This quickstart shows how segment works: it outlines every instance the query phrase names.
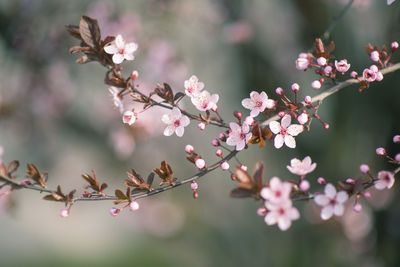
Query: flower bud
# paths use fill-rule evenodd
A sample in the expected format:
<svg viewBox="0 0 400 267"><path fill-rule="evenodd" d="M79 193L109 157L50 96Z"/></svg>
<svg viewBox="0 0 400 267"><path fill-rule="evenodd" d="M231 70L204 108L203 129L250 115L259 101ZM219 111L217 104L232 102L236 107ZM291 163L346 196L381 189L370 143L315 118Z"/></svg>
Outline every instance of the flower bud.
<svg viewBox="0 0 400 267"><path fill-rule="evenodd" d="M243 119L242 118L242 113L237 111L234 111L233 115L239 120Z"/></svg>
<svg viewBox="0 0 400 267"><path fill-rule="evenodd" d="M321 88L321 86L322 86L320 81L318 80L316 80L312 82L311 86L312 88L317 90Z"/></svg>
<svg viewBox="0 0 400 267"><path fill-rule="evenodd" d="M319 177L317 180L318 183L322 185L325 185L326 184L326 180L322 177Z"/></svg>
<svg viewBox="0 0 400 267"><path fill-rule="evenodd" d="M327 123L324 123L323 126L325 129L329 129L330 127L331 126Z"/></svg>
<svg viewBox="0 0 400 267"><path fill-rule="evenodd" d="M265 206L258 208L257 211L257 215L261 216L265 216L267 214L267 210Z"/></svg>
<svg viewBox="0 0 400 267"><path fill-rule="evenodd" d="M378 51L372 51L370 55L371 60L375 62L379 62L380 56Z"/></svg>
<svg viewBox="0 0 400 267"><path fill-rule="evenodd" d="M326 58L322 57L319 57L317 60L318 65L322 66L326 65L327 61Z"/></svg>
<svg viewBox="0 0 400 267"><path fill-rule="evenodd" d="M131 211L135 211L139 209L139 203L136 201L132 201L129 205Z"/></svg>
<svg viewBox="0 0 400 267"><path fill-rule="evenodd" d="M221 168L224 170L228 170L230 167L229 163L226 161L225 161L221 163Z"/></svg>
<svg viewBox="0 0 400 267"><path fill-rule="evenodd" d="M399 46L398 42L395 41L391 43L391 51L393 52L397 50Z"/></svg>
<svg viewBox="0 0 400 267"><path fill-rule="evenodd" d="M226 137L224 133L219 133L218 137L221 141L225 142L226 141Z"/></svg>
<svg viewBox="0 0 400 267"><path fill-rule="evenodd" d="M350 74L350 77L354 79L356 79L358 77L358 73L356 71L352 71Z"/></svg>
<svg viewBox="0 0 400 267"><path fill-rule="evenodd" d="M218 157L222 157L223 153L224 152L220 149L218 149L216 150L216 154Z"/></svg>
<svg viewBox="0 0 400 267"><path fill-rule="evenodd" d="M355 212L361 212L362 210L362 205L361 204L357 202L357 203L354 204L353 209Z"/></svg>
<svg viewBox="0 0 400 267"><path fill-rule="evenodd" d="M109 212L111 216L116 216L120 213L120 209L114 207L112 208L111 208Z"/></svg>
<svg viewBox="0 0 400 267"><path fill-rule="evenodd" d="M346 181L346 183L351 184L355 184L355 180L352 178L347 178Z"/></svg>
<svg viewBox="0 0 400 267"><path fill-rule="evenodd" d="M396 160L394 161L400 162L400 153L399 153L397 154L396 154L394 159Z"/></svg>
<svg viewBox="0 0 400 267"><path fill-rule="evenodd" d="M193 181L190 186L193 191L196 191L198 189L198 185L197 182Z"/></svg>
<svg viewBox="0 0 400 267"><path fill-rule="evenodd" d="M312 100L313 99L309 96L306 96L304 99L305 103L307 104L311 104Z"/></svg>
<svg viewBox="0 0 400 267"><path fill-rule="evenodd" d="M243 171L247 171L248 167L245 165L241 165L240 167Z"/></svg>
<svg viewBox="0 0 400 267"><path fill-rule="evenodd" d="M375 65L371 65L369 69L374 72L375 72L375 73L379 71L378 67Z"/></svg>
<svg viewBox="0 0 400 267"><path fill-rule="evenodd" d="M295 83L293 83L291 87L292 91L295 93L297 93L298 92L300 88L299 84Z"/></svg>
<svg viewBox="0 0 400 267"><path fill-rule="evenodd" d="M368 173L370 169L368 165L366 164L361 164L360 167L360 171L363 173Z"/></svg>
<svg viewBox="0 0 400 267"><path fill-rule="evenodd" d="M213 139L212 141L212 145L215 146L219 146L220 144L218 140L217 139Z"/></svg>
<svg viewBox="0 0 400 267"><path fill-rule="evenodd" d="M326 66L324 69L324 73L327 75L330 75L328 74L332 73L332 67L330 66Z"/></svg>
<svg viewBox="0 0 400 267"><path fill-rule="evenodd" d="M386 154L386 152L384 148L380 147L376 149L376 154L381 156L385 156Z"/></svg>
<svg viewBox="0 0 400 267"><path fill-rule="evenodd" d="M92 196L92 194L87 191L83 191L85 192L82 192L82 196L85 198L88 198Z"/></svg>
<svg viewBox="0 0 400 267"><path fill-rule="evenodd" d="M279 87L275 89L276 94L283 96L284 94L283 89L280 87Z"/></svg>
<svg viewBox="0 0 400 267"><path fill-rule="evenodd" d="M63 219L64 218L69 216L69 209L63 209L60 211L60 215Z"/></svg>
<svg viewBox="0 0 400 267"><path fill-rule="evenodd" d="M133 82L134 81L139 77L139 75L138 71L134 70L131 74L131 78Z"/></svg>
<svg viewBox="0 0 400 267"><path fill-rule="evenodd" d="M196 160L195 163L196 167L200 170L204 168L206 164L204 159L200 158Z"/></svg>
<svg viewBox="0 0 400 267"><path fill-rule="evenodd" d="M299 185L300 190L304 192L308 191L310 187L310 184L308 180L302 180Z"/></svg>
<svg viewBox="0 0 400 267"><path fill-rule="evenodd" d="M185 152L189 154L192 154L194 151L194 147L191 145L189 144L185 146Z"/></svg>
<svg viewBox="0 0 400 267"><path fill-rule="evenodd" d="M400 135L395 135L393 138L393 142L396 143L400 143Z"/></svg>
<svg viewBox="0 0 400 267"><path fill-rule="evenodd" d="M306 112L302 112L297 118L298 122L303 125L303 124L307 123L309 118L308 119L308 114Z"/></svg>
<svg viewBox="0 0 400 267"><path fill-rule="evenodd" d="M204 130L206 128L206 124L204 122L200 122L198 125L198 127L200 130Z"/></svg>
<svg viewBox="0 0 400 267"><path fill-rule="evenodd" d="M363 196L366 198L370 198L371 197L371 193L368 191L367 191L363 193Z"/></svg>
<svg viewBox="0 0 400 267"><path fill-rule="evenodd" d="M278 111L278 116L280 117L284 117L285 116L285 112L284 111L280 111L279 113Z"/></svg>
<svg viewBox="0 0 400 267"><path fill-rule="evenodd" d="M383 80L383 76L382 71L381 73L380 71L376 73L376 81L378 81L379 82Z"/></svg>

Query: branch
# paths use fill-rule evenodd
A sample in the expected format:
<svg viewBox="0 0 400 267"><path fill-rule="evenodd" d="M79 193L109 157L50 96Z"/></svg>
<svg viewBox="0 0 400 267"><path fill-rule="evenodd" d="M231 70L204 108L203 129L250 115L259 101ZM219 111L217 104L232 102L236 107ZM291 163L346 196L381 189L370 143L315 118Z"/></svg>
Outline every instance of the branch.
<svg viewBox="0 0 400 267"><path fill-rule="evenodd" d="M336 85L325 91L313 97L311 103L314 103L319 102L332 95L338 92L342 89L354 84L358 84L365 79L361 78L359 79L349 79ZM394 72L400 69L400 62L389 67L380 70L384 75L388 73ZM268 119L261 123L262 126L268 126L270 122L275 121L280 119L279 115L274 115L274 116ZM300 103L304 106L308 105L304 102L304 101Z"/></svg>

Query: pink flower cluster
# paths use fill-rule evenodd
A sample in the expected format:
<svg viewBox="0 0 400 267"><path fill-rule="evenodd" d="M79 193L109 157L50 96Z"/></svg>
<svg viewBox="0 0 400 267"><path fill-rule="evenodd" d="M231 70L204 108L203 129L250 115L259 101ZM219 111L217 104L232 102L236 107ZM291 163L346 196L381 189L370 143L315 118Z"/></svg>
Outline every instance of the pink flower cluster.
<svg viewBox="0 0 400 267"><path fill-rule="evenodd" d="M192 75L189 79L184 82L185 91L186 95L190 97L193 104L199 111L217 110L217 103L219 99L219 95L217 94L210 94L208 91L204 90L203 92L204 84L205 83L199 82L198 78L194 75Z"/></svg>
<svg viewBox="0 0 400 267"><path fill-rule="evenodd" d="M363 78L368 82L380 81L383 80L383 74L381 73L376 65L371 65L370 68L368 68L364 69L363 74Z"/></svg>
<svg viewBox="0 0 400 267"><path fill-rule="evenodd" d="M330 183L325 186L324 194L320 194L315 196L314 200L316 204L322 207L321 213L320 215L323 220L328 220L334 215L338 216L342 216L344 212L344 203L348 200L348 195L345 191L341 191L337 192L335 187Z"/></svg>
<svg viewBox="0 0 400 267"><path fill-rule="evenodd" d="M296 142L294 137L301 133L304 129L302 125L296 124L291 124L291 117L288 113L281 119L281 123L280 123L276 121L272 121L269 125L271 131L276 135L274 139L274 144L275 148L280 149L284 143L287 147L291 148L295 148L296 146Z"/></svg>

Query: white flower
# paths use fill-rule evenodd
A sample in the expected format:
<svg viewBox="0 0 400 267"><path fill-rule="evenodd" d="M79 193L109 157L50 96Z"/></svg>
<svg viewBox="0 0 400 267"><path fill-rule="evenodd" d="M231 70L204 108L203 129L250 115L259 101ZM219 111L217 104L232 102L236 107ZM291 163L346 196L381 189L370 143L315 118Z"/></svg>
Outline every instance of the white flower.
<svg viewBox="0 0 400 267"><path fill-rule="evenodd" d="M170 136L175 132L178 137L179 137L183 136L184 132L184 127L186 127L190 122L189 118L181 113L180 109L174 107L171 112L170 114L164 114L162 117L162 121L168 125L165 129L164 131L164 135L166 136Z"/></svg>
<svg viewBox="0 0 400 267"><path fill-rule="evenodd" d="M387 5L391 5L395 0L387 0Z"/></svg>
<svg viewBox="0 0 400 267"><path fill-rule="evenodd" d="M219 99L219 95L217 94L209 95L211 94L207 91L202 91L191 98L192 102L198 110L202 111L206 111L211 109L216 106L217 103Z"/></svg>
<svg viewBox="0 0 400 267"><path fill-rule="evenodd" d="M317 165L316 163L312 163L312 161L310 157L308 156L301 160L295 158L290 161L291 166L287 166L288 170L292 173L301 176L303 176L314 171Z"/></svg>
<svg viewBox="0 0 400 267"><path fill-rule="evenodd" d="M344 211L344 203L348 198L348 194L344 191L336 192L336 191L335 187L331 184L330 183L325 186L324 194L316 195L314 200L316 204L323 207L321 211L321 217L323 220L327 220L332 217L333 214L337 216L339 216L343 215Z"/></svg>
<svg viewBox="0 0 400 267"><path fill-rule="evenodd" d="M236 146L236 150L239 151L243 149L249 140L252 136L252 133L248 132L250 131L250 127L245 123L243 123L241 127L238 123L231 122L229 125L231 129L229 133L229 137L228 137L226 142L227 144L232 146Z"/></svg>
<svg viewBox="0 0 400 267"><path fill-rule="evenodd" d="M290 193L292 188L292 184L288 182L283 182L277 177L272 177L269 183L269 187L263 187L261 191L260 192L261 197L265 200L272 203L278 203L286 200L290 200Z"/></svg>
<svg viewBox="0 0 400 267"><path fill-rule="evenodd" d="M378 180L375 184L375 188L379 190L382 190L386 188L390 189L394 184L395 180L393 173L388 171L380 171L378 174Z"/></svg>
<svg viewBox="0 0 400 267"><path fill-rule="evenodd" d="M254 117L258 116L259 113L264 111L265 109L266 108L271 109L275 107L275 101L271 99L270 98L269 100L267 95L264 91L259 94L259 93L254 91L250 93L250 98L243 99L242 102L242 106L246 108L251 110L250 117Z"/></svg>
<svg viewBox="0 0 400 267"><path fill-rule="evenodd" d="M134 58L133 53L137 50L138 46L135 42L130 43L126 43L121 35L117 35L114 42L104 47L105 52L109 54L113 54L113 55L112 59L115 64L119 64L123 62L124 59L129 60L133 60Z"/></svg>
<svg viewBox="0 0 400 267"><path fill-rule="evenodd" d="M184 84L185 90L186 95L193 97L197 94L204 88L204 84L203 82L199 82L197 76L193 75L188 79L190 80L185 80Z"/></svg>
<svg viewBox="0 0 400 267"><path fill-rule="evenodd" d="M296 208L292 206L292 202L289 198L287 200L279 202L278 204L273 204L268 202L266 203L266 207L268 211L267 215L265 217L265 221L267 225L279 224L278 225L279 229L283 231L289 229L293 220L297 220L300 216L299 212Z"/></svg>
<svg viewBox="0 0 400 267"><path fill-rule="evenodd" d="M281 119L281 123L280 124L276 121L272 121L269 125L270 129L276 136L274 140L274 146L278 149L282 147L284 143L290 148L294 148L296 147L296 143L294 137L295 136L296 136L303 131L303 127L302 125L294 124L291 125L291 116L287 114Z"/></svg>
<svg viewBox="0 0 400 267"><path fill-rule="evenodd" d="M119 109L120 113L124 112L123 111L123 105L121 97L119 95L119 89L113 86L112 86L108 88L111 95L113 98L113 102L115 107Z"/></svg>
<svg viewBox="0 0 400 267"><path fill-rule="evenodd" d="M351 65L348 63L346 59L344 59L339 61L335 60L335 67L337 71L342 73L347 72Z"/></svg>
<svg viewBox="0 0 400 267"><path fill-rule="evenodd" d="M129 111L129 110L124 112L122 117L123 123L125 123L129 125L132 125L136 120L136 115L133 111Z"/></svg>

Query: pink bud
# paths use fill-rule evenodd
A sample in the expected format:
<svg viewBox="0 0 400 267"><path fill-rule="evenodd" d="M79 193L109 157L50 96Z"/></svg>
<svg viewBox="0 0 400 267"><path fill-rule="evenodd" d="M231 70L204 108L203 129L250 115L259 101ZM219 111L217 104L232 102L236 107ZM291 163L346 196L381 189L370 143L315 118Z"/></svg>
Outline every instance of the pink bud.
<svg viewBox="0 0 400 267"><path fill-rule="evenodd" d="M205 160L201 158L200 158L196 160L195 163L196 167L200 170L204 168L206 164Z"/></svg>
<svg viewBox="0 0 400 267"><path fill-rule="evenodd" d="M400 143L400 135L395 135L393 138L393 142L396 143Z"/></svg>
<svg viewBox="0 0 400 267"><path fill-rule="evenodd" d="M131 74L131 78L134 82L139 76L139 75L138 71L134 70Z"/></svg>
<svg viewBox="0 0 400 267"><path fill-rule="evenodd" d="M226 137L224 133L219 133L218 137L221 141L225 142L226 141Z"/></svg>
<svg viewBox="0 0 400 267"><path fill-rule="evenodd" d="M285 116L285 112L284 111L280 111L279 113L278 111L278 115L281 117L284 117Z"/></svg>
<svg viewBox="0 0 400 267"><path fill-rule="evenodd" d="M193 198L196 199L198 198L198 193L199 192L195 191L193 193Z"/></svg>
<svg viewBox="0 0 400 267"><path fill-rule="evenodd" d="M219 146L220 144L218 140L217 139L213 139L212 141L212 145L215 146Z"/></svg>
<svg viewBox="0 0 400 267"><path fill-rule="evenodd" d="M367 191L363 193L363 196L366 198L370 198L371 197L371 193L368 191Z"/></svg>
<svg viewBox="0 0 400 267"><path fill-rule="evenodd" d="M327 123L324 123L323 126L325 129L329 129L330 127L331 126Z"/></svg>
<svg viewBox="0 0 400 267"><path fill-rule="evenodd" d="M383 76L382 71L381 73L380 71L376 73L376 81L378 81L379 82L383 80Z"/></svg>
<svg viewBox="0 0 400 267"><path fill-rule="evenodd" d="M263 207L258 208L257 211L257 215L261 216L265 216L267 214L267 210L266 207L263 206Z"/></svg>
<svg viewBox="0 0 400 267"><path fill-rule="evenodd" d="M92 196L92 194L86 191L84 191L83 193L82 191L82 196L86 198L88 198Z"/></svg>
<svg viewBox="0 0 400 267"><path fill-rule="evenodd" d="M353 209L355 212L361 212L362 210L362 205L361 204L357 202L357 203L354 204Z"/></svg>
<svg viewBox="0 0 400 267"><path fill-rule="evenodd" d="M241 120L242 118L242 113L237 111L234 111L233 114L237 119Z"/></svg>
<svg viewBox="0 0 400 267"><path fill-rule="evenodd" d="M311 83L312 88L317 90L321 88L321 82L318 80L316 80L312 82L312 85Z"/></svg>
<svg viewBox="0 0 400 267"><path fill-rule="evenodd" d="M308 114L306 112L302 112L297 118L297 119L299 122L299 123L303 125L304 124L308 122Z"/></svg>
<svg viewBox="0 0 400 267"><path fill-rule="evenodd" d="M62 209L60 212L60 216L64 218L69 216L69 210L67 209Z"/></svg>
<svg viewBox="0 0 400 267"><path fill-rule="evenodd" d="M307 104L311 104L312 100L313 99L309 96L306 96L304 99L305 103Z"/></svg>
<svg viewBox="0 0 400 267"><path fill-rule="evenodd" d="M346 181L346 183L353 184L355 184L355 180L352 178L347 178Z"/></svg>
<svg viewBox="0 0 400 267"><path fill-rule="evenodd" d="M194 151L194 147L191 145L189 144L185 146L185 152L189 154L192 154Z"/></svg>
<svg viewBox="0 0 400 267"><path fill-rule="evenodd" d="M28 180L26 178L24 181L23 179L20 183L21 185L25 185L29 186L33 184Z"/></svg>
<svg viewBox="0 0 400 267"><path fill-rule="evenodd" d="M216 154L218 157L222 157L223 153L224 152L220 149L218 149L216 150Z"/></svg>
<svg viewBox="0 0 400 267"><path fill-rule="evenodd" d="M318 65L322 66L326 65L327 61L326 58L322 57L319 57L317 60Z"/></svg>
<svg viewBox="0 0 400 267"><path fill-rule="evenodd" d="M379 52L377 51L373 51L372 53L371 51L370 57L372 61L377 62L379 61L380 57Z"/></svg>
<svg viewBox="0 0 400 267"><path fill-rule="evenodd" d="M129 205L131 211L135 211L139 209L139 203L136 201L132 201Z"/></svg>
<svg viewBox="0 0 400 267"><path fill-rule="evenodd" d="M384 148L380 147L376 149L376 154L381 156L385 156L386 154L386 152Z"/></svg>
<svg viewBox="0 0 400 267"><path fill-rule="evenodd" d="M276 94L281 95L281 96L284 95L283 89L280 87L279 87L275 89Z"/></svg>
<svg viewBox="0 0 400 267"><path fill-rule="evenodd" d="M325 185L326 184L326 180L322 177L319 177L317 180L318 183L322 185Z"/></svg>
<svg viewBox="0 0 400 267"><path fill-rule="evenodd" d="M198 125L198 127L200 130L204 130L206 128L206 124L204 122L200 122Z"/></svg>
<svg viewBox="0 0 400 267"><path fill-rule="evenodd" d="M295 83L294 82L291 86L292 91L295 93L297 93L298 92L300 88L299 84Z"/></svg>
<svg viewBox="0 0 400 267"><path fill-rule="evenodd" d="M194 181L193 181L190 186L193 191L196 191L198 188L198 184Z"/></svg>
<svg viewBox="0 0 400 267"><path fill-rule="evenodd" d="M253 117L249 116L246 117L244 122L248 125L250 126L254 125L254 121L255 121Z"/></svg>
<svg viewBox="0 0 400 267"><path fill-rule="evenodd" d="M352 71L350 74L350 77L354 79L356 79L358 77L358 73L356 71Z"/></svg>
<svg viewBox="0 0 400 267"><path fill-rule="evenodd" d="M394 161L400 162L400 153L399 153L397 154L396 154L394 159L396 160Z"/></svg>
<svg viewBox="0 0 400 267"><path fill-rule="evenodd" d="M111 216L116 216L120 213L120 209L114 207L112 208L111 208L109 212Z"/></svg>
<svg viewBox="0 0 400 267"><path fill-rule="evenodd" d="M327 75L329 75L332 71L332 67L330 66L326 66L324 69L324 73Z"/></svg>
<svg viewBox="0 0 400 267"><path fill-rule="evenodd" d="M398 49L399 45L399 43L395 41L391 43L391 51L393 52Z"/></svg>
<svg viewBox="0 0 400 267"><path fill-rule="evenodd" d="M241 165L240 167L243 171L247 171L248 167L245 165Z"/></svg>
<svg viewBox="0 0 400 267"><path fill-rule="evenodd" d="M378 67L375 65L371 65L369 69L374 72L375 72L375 73L379 71Z"/></svg>
<svg viewBox="0 0 400 267"><path fill-rule="evenodd" d="M360 167L360 171L363 173L368 173L370 169L368 165L366 164L361 164Z"/></svg>
<svg viewBox="0 0 400 267"><path fill-rule="evenodd" d="M221 163L221 168L224 170L228 170L230 167L229 163L226 161L225 161Z"/></svg>
<svg viewBox="0 0 400 267"><path fill-rule="evenodd" d="M304 192L308 191L310 187L310 184L308 180L302 180L299 185L300 190Z"/></svg>

